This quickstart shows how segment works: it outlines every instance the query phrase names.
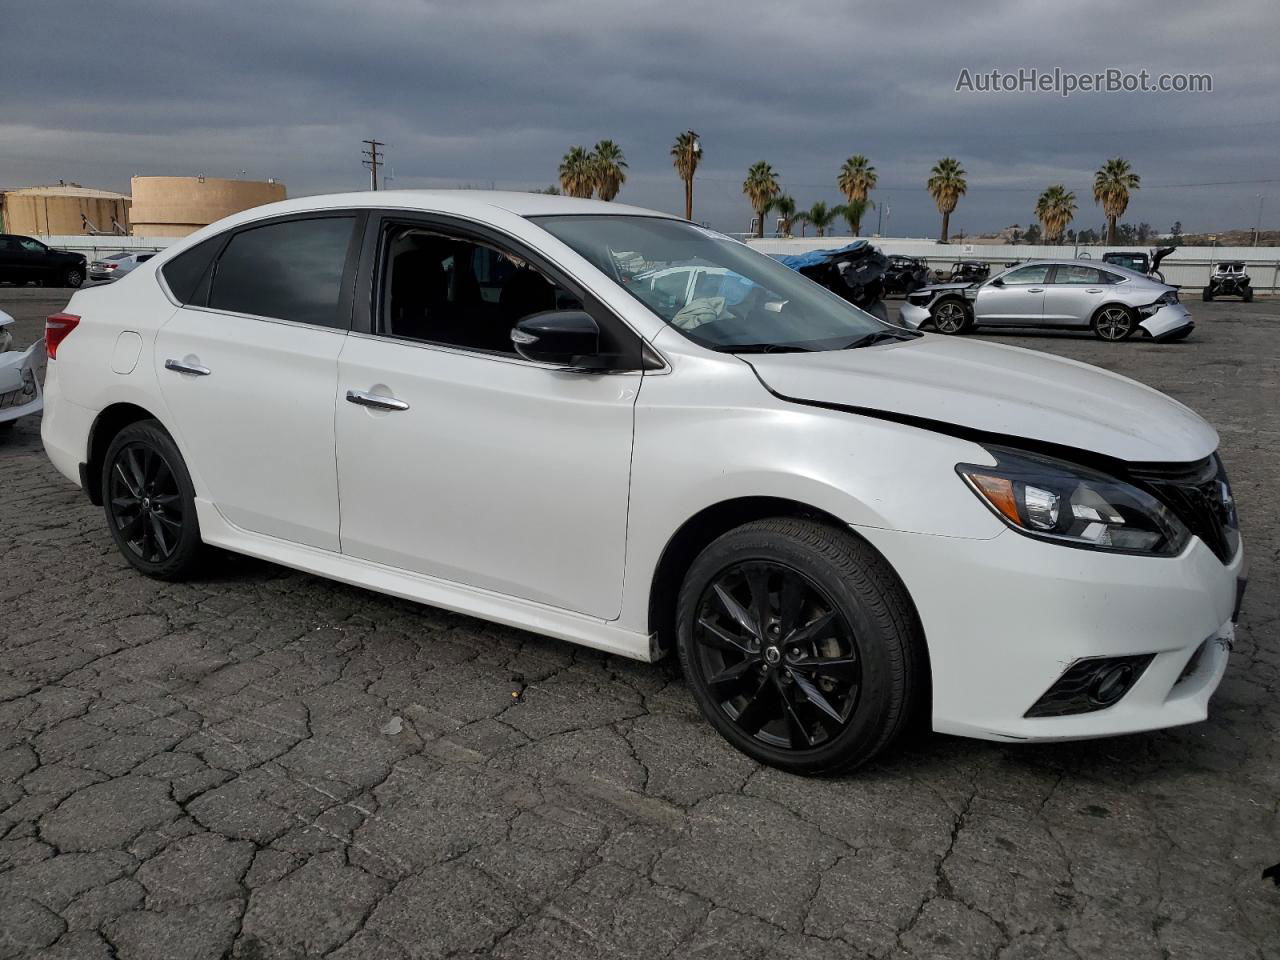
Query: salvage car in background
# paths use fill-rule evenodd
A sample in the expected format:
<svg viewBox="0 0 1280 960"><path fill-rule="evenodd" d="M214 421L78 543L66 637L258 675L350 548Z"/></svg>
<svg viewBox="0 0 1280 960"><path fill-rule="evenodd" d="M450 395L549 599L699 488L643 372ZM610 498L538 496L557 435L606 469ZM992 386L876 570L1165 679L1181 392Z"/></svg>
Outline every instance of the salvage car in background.
<svg viewBox="0 0 1280 960"><path fill-rule="evenodd" d="M1122 376L1041 353L917 333L884 323L752 248L677 218L612 203L530 193L367 191L259 206L198 231L138 268L130 282L81 290L46 326L49 358L42 436L51 463L99 505L118 550L138 572L170 580L192 575L207 544L648 662L674 649L698 708L729 742L759 761L801 774L850 769L883 751L922 713L940 731L1005 741L1056 740L1136 732L1202 720L1226 668L1245 558L1215 430L1186 407ZM649 300L621 265L654 271L714 268L746 289L741 299Z"/></svg>
<svg viewBox="0 0 1280 960"><path fill-rule="evenodd" d="M1006 326L1092 329L1096 336L1107 341L1121 341L1140 331L1160 341L1179 340L1189 335L1195 325L1187 308L1179 302L1177 288L1120 267L1103 268L1088 261L1034 261L1003 271L984 282L935 284L912 293L900 313L902 324L915 330L928 322L939 334L962 334L978 326Z"/></svg>
<svg viewBox="0 0 1280 960"><path fill-rule="evenodd" d="M97 281L116 280L129 273L139 265L146 262L155 256L155 252L120 252L91 262L88 267L90 279Z"/></svg>
<svg viewBox="0 0 1280 960"><path fill-rule="evenodd" d="M888 261L884 254L866 240L858 240L841 248L817 250L797 255L774 255L774 259L825 287L855 305L882 319L887 319L887 312L882 303L883 283Z"/></svg>
<svg viewBox="0 0 1280 960"><path fill-rule="evenodd" d="M24 350L12 350L12 334L7 328L14 323L14 317L0 310L0 431L8 431L20 417L38 413L43 409L43 397L41 385L41 368L44 357L45 341L38 341Z"/></svg>
<svg viewBox="0 0 1280 960"><path fill-rule="evenodd" d="M972 282L984 279L990 275L990 266L988 262L972 260L961 260L954 263L948 268L935 271L934 276L940 282Z"/></svg>

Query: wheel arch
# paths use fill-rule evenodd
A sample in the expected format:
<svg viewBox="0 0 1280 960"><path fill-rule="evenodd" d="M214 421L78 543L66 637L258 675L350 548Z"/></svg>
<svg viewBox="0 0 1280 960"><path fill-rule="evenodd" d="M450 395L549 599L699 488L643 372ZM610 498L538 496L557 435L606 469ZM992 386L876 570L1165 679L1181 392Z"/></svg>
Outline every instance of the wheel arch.
<svg viewBox="0 0 1280 960"><path fill-rule="evenodd" d="M104 458L110 443L119 432L132 423L151 419L160 420L155 414L140 405L129 402L116 402L107 406L98 414L90 428L87 451L87 461L83 470L83 482L85 491L92 503L98 506L102 505L101 475Z"/></svg>
<svg viewBox="0 0 1280 960"><path fill-rule="evenodd" d="M901 586L918 624L921 622L909 589L887 558L847 523L826 510L789 498L769 496L745 496L722 501L705 507L686 520L667 541L651 579L648 600L648 630L660 652L673 650L676 607L679 592L685 574L699 553L715 539L732 529L745 523L775 517L793 517L811 520L857 538L871 549ZM930 676L927 643L921 652L925 678Z"/></svg>

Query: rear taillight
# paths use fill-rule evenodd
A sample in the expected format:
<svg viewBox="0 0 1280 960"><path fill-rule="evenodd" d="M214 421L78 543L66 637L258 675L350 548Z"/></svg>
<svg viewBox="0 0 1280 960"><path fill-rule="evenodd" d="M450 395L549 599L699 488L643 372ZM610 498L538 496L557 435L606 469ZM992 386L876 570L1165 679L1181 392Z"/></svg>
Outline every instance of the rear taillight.
<svg viewBox="0 0 1280 960"><path fill-rule="evenodd" d="M47 317L45 333L46 354L49 359L55 359L58 346L77 326L81 320L79 316L66 313L58 313Z"/></svg>

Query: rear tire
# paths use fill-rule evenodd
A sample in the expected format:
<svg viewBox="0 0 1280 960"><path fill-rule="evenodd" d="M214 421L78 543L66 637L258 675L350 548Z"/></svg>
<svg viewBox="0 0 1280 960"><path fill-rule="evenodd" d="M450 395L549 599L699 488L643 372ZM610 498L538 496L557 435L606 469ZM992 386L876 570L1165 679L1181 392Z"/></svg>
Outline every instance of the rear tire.
<svg viewBox="0 0 1280 960"><path fill-rule="evenodd" d="M1214 296L1212 291L1210 287L1205 287L1202 291L1202 299L1204 302L1208 302L1212 301Z"/></svg>
<svg viewBox="0 0 1280 960"><path fill-rule="evenodd" d="M1251 287L1246 287L1243 292L1242 296L1244 302L1249 303L1253 302L1253 292Z"/></svg>
<svg viewBox="0 0 1280 960"><path fill-rule="evenodd" d="M887 748L909 727L924 693L927 671L923 634L905 588L871 546L844 531L809 520L776 518L746 523L715 540L695 559L684 579L677 604L677 644L681 665L700 710L727 741L755 760L796 774L821 775L850 770L867 762Z"/></svg>
<svg viewBox="0 0 1280 960"><path fill-rule="evenodd" d="M1136 312L1122 304L1110 304L1099 309L1092 319L1091 326L1096 337L1109 342L1117 342L1127 339L1138 329L1138 318Z"/></svg>
<svg viewBox="0 0 1280 960"><path fill-rule="evenodd" d="M194 491L188 470L172 438L156 419L130 423L113 438L104 457L101 485L104 507L111 536L129 564L148 576L169 581L185 579L197 570L204 553L194 501Z"/></svg>
<svg viewBox="0 0 1280 960"><path fill-rule="evenodd" d="M967 308L963 302L955 298L948 298L937 304L931 312L931 316L935 330L939 333L947 335L958 335L967 332L972 326L972 318Z"/></svg>

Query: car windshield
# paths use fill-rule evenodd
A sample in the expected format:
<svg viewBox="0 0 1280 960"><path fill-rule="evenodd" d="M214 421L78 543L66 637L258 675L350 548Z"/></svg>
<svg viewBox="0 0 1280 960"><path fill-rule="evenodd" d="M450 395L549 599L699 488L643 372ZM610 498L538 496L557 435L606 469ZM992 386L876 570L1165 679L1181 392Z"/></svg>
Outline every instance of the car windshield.
<svg viewBox="0 0 1280 960"><path fill-rule="evenodd" d="M567 215L530 218L610 276L659 317L695 343L724 352L842 349L912 335L878 320L791 269L737 241L684 221L631 215Z"/></svg>

